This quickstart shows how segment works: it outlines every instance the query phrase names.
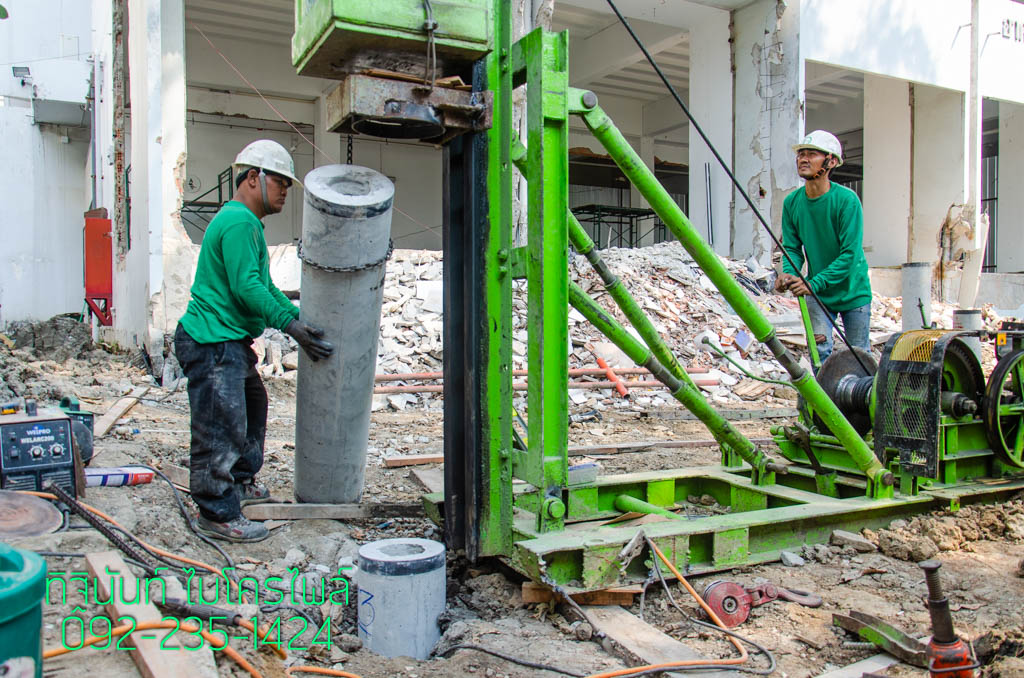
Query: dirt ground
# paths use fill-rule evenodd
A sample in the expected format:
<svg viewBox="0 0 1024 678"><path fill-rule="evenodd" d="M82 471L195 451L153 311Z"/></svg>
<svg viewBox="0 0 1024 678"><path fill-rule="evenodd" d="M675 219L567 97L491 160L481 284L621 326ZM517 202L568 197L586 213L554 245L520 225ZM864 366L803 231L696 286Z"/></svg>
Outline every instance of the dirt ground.
<svg viewBox="0 0 1024 678"><path fill-rule="evenodd" d="M926 591L916 557L935 557L942 562L942 575L958 632L976 643L991 665L985 669L987 676L1024 676L1024 582L1017 567L1024 557L1024 497L1000 505L966 507L957 514L936 514L895 523L889 530L864 535L883 550L869 553L827 545L804 547L802 567L786 567L777 562L693 579L696 590L722 578L750 586L764 581L820 594L825 604L817 610L778 600L756 608L738 631L772 652L778 664L775 676L815 676L873 655L877 651L843 646L851 637L832 626L832 613L858 610L876 615L916 637L929 635L929 618L922 601ZM170 464L187 465L189 414L185 392L164 390L125 358L95 351L85 358L58 364L0 348L0 378L47 403L73 392L86 408L102 413L135 383L151 389L107 437L98 441L93 467L143 463L166 469ZM547 604L523 604L520 577L496 560L472 564L449 553L444 643L474 643L534 662L542 662L585 675L627 666L597 642L576 640L568 620ZM306 664L341 669L366 678L475 675L512 678L559 675L553 672L523 667L473 650L458 650L449 657L418 661L406 658L386 659L358 647L354 594L349 604L301 610L263 610L260 619L282 618L281 637L309 647L314 630L303 633L299 612L318 619L326 611L332 618L332 647L294 652L283 663L270 654L240 645L238 649L267 676L282 676L287 665ZM264 543L224 546L245 577L287 576L290 567L308 577L329 576L364 543L397 535L441 539L440 530L424 517L365 521L306 520L280 524ZM442 416L439 398L432 409L373 413L365 495L368 502L417 502L425 490L411 474L412 467L385 469L381 458L388 454L441 452ZM116 518L128 530L154 546L221 567L222 557L187 530L168 485L156 479L152 484L125 488L90 488L84 501ZM678 407L644 412L605 410L601 420L571 425L570 445L657 439L709 439L701 423L678 419ZM260 478L278 499L291 500L295 404L293 379L266 380L271 402L265 462ZM708 657L730 657L734 652L718 633L688 624L655 584L629 610ZM717 462L716 449L665 449L597 457L605 474L643 469L664 469ZM85 649L45 662L46 676L137 675L128 653ZM18 547L72 554L111 549L109 542L75 516L63 532L17 541ZM86 618L102 614L100 607L73 591L65 603L44 606L45 648L60 646L62 621L76 613ZM81 557L46 557L51 573L84 570ZM766 436L773 419L735 422L749 436ZM215 653L220 676L248 675L221 653ZM898 665L876 673L893 676L926 676L923 670ZM694 601L673 584L673 596L690 615L697 615ZM784 400L751 404L752 408L793 406Z"/></svg>

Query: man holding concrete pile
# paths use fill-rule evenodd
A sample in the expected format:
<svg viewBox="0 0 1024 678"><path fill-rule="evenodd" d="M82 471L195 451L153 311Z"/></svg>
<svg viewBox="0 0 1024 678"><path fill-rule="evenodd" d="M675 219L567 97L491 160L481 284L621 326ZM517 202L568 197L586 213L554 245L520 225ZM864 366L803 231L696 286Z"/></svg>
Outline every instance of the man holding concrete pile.
<svg viewBox="0 0 1024 678"><path fill-rule="evenodd" d="M842 150L839 140L828 131L816 130L807 135L801 143L795 145L797 172L806 183L784 199L782 221L783 246L789 258L783 257L783 271L776 283L777 292L789 291L798 296L808 296L807 305L820 359L823 363L833 350L833 329L838 315L842 318L843 332L852 346L870 350L869 331L872 294L868 274L868 266L863 250L863 210L856 192L830 181L831 172L842 164ZM796 275L807 260L806 283ZM823 304L824 309L809 294L813 291Z"/></svg>
<svg viewBox="0 0 1024 678"><path fill-rule="evenodd" d="M269 272L269 256L261 218L283 210L289 187L297 181L291 156L281 145L268 139L251 143L238 154L232 167L237 189L232 200L224 204L205 230L189 304L175 332L175 353L188 380L191 425L190 492L200 510L196 529L210 537L235 542L261 541L270 533L261 523L251 522L241 514L241 506L270 500L269 491L253 481L262 466L268 402L250 342L270 325L290 334L314 361L330 356L334 347L322 339L323 331L299 321L299 311L272 282Z"/></svg>

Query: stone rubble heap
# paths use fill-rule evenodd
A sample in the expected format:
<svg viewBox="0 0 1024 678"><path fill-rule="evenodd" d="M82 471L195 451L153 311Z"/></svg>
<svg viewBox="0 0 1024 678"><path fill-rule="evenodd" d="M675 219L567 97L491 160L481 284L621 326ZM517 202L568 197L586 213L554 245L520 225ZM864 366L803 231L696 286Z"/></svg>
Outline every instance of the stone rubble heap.
<svg viewBox="0 0 1024 678"><path fill-rule="evenodd" d="M709 370L698 377L718 383L702 387L711 400L719 404L744 400L762 400L775 395L791 398L786 388L738 388L738 385L757 386L740 369L710 350L702 341L706 339L755 376L782 380L786 375L767 350L755 340L705 275L679 243L669 242L637 249L613 248L600 251L613 272L619 276L683 365ZM442 281L442 255L440 251L398 249L387 264L376 370L377 374L404 374L442 371L443 312ZM799 354L805 345L797 301L792 297L770 293L776 274L751 259L745 262L721 257L725 265ZM611 367L635 367L625 356L574 309L569 310L570 368L597 368L597 355L605 359ZM633 388L630 399L623 399L612 389L570 391L571 403L586 409L601 409L606 406L643 408L663 405L672 400L664 389ZM263 375L294 378L298 355L294 341L278 330L269 330L255 343ZM572 253L569 265L571 279L624 325L628 323L585 258ZM513 369L525 369L528 339L526 282L513 281ZM900 326L900 299L874 295L871 338L876 345ZM440 406L440 393L401 393L375 397L375 407ZM933 316L941 327L951 327L954 306L935 301ZM999 320L989 306L984 311L986 326L995 327ZM388 386L425 384L421 381L391 381ZM604 377L574 377L570 380L604 380ZM650 376L628 376L627 380L651 380Z"/></svg>

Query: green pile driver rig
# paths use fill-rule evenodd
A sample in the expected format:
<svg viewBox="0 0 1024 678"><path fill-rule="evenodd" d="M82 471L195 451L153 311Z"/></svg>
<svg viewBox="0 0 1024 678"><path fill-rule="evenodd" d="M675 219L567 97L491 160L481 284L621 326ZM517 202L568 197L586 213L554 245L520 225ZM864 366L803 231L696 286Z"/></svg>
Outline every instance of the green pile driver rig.
<svg viewBox="0 0 1024 678"><path fill-rule="evenodd" d="M293 57L298 73L342 80L328 100L329 131L421 140L444 148L444 493L425 497L428 510L443 525L448 548L464 550L470 559L497 555L533 579L570 590L592 590L646 577L645 548L639 529L686 574L776 560L782 550L826 541L833 529L878 528L901 516L973 502L996 500L1024 488L1024 334L1013 327L999 333L922 330L893 335L876 363L868 353L837 351L814 377L782 343L773 327L604 112L593 92L569 87L569 34L534 30L513 43L510 3L497 0L297 0ZM800 395L800 414L795 422L772 429L778 452L756 446L709 404L572 214L568 204L569 117L578 116L759 341L770 350ZM720 465L616 475L570 486L568 470L568 314L571 306L583 315L705 424L721 447ZM512 287L515 279L526 280L528 304L528 415L526 445L515 445L512 373ZM568 278L570 247L588 259L642 342ZM513 242L513 184L518 170L528 183L528 227L524 245ZM707 494L730 510L726 514L690 519L668 512L690 495ZM998 343L1000 361L986 381L978 357L964 341L972 336ZM669 519L635 528L600 524L628 510L662 514ZM525 87L525 140L516 135L513 117L513 90ZM470 86L451 87L455 75Z"/></svg>

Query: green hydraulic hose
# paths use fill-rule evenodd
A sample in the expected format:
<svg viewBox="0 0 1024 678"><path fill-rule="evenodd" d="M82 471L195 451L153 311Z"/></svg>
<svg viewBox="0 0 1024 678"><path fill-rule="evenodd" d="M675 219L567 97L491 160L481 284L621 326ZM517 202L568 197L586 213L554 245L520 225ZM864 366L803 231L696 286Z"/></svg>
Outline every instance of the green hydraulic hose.
<svg viewBox="0 0 1024 678"><path fill-rule="evenodd" d="M689 220L610 119L596 103L596 98L591 98L592 106L584 105L583 120L594 136L609 153L613 160L693 258L758 340L767 345L779 362L790 375L794 386L812 406L841 441L855 463L871 480L883 485L892 485L894 478L880 463L866 443L820 386L778 339L774 328L712 250L707 246Z"/></svg>
<svg viewBox="0 0 1024 678"><path fill-rule="evenodd" d="M705 424L720 444L726 445L760 473L768 470L775 471L782 470L781 466L771 462L769 458L706 401L698 390L669 372L653 355L650 349L638 340L582 290L577 284L570 282L569 291L569 303L639 366L647 368L653 376L666 386L674 397Z"/></svg>
<svg viewBox="0 0 1024 678"><path fill-rule="evenodd" d="M567 221L569 238L573 246L580 254L584 255L602 280L606 290L653 353L659 362L663 365L675 376L693 389L697 389L696 385L672 352L667 343L661 338L653 324L630 293L623 282L610 269L605 261L601 258L593 241L572 212L567 210ZM513 132L511 159L517 168L525 175L526 148L519 140L517 134Z"/></svg>

